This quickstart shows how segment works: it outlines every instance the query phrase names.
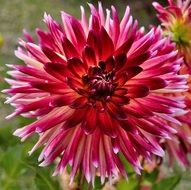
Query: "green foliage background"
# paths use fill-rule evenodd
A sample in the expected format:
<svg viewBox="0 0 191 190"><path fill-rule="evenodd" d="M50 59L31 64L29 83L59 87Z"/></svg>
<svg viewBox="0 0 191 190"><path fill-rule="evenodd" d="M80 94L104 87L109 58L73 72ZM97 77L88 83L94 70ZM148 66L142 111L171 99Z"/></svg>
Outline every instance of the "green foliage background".
<svg viewBox="0 0 191 190"><path fill-rule="evenodd" d="M20 143L19 139L11 135L15 129L33 121L31 120L20 117L7 121L4 119L6 115L10 114L13 110L10 106L4 105L5 95L1 93L0 96L0 171L0 190L59 190L60 188L57 178L52 176L54 165L46 168L39 168L37 160L40 150L36 151L32 156L28 157L28 152L32 147L37 138L36 136L24 143ZM7 84L3 81L3 77L7 77L5 64L13 64L20 61L14 56L14 50L17 45L17 39L22 36L22 29L25 28L34 36L36 27L40 27L44 28L44 24L42 20L44 12L50 13L54 18L60 21L60 11L64 10L78 17L80 16L79 6L83 4L88 11L88 7L86 1L80 0L4 0L0 0L0 32L4 39L4 44L2 48L0 48L0 90L6 88ZM150 174L144 174L144 178L143 183L148 184L153 184L153 190L175 190L191 190L191 173L188 171L184 171L179 167L175 165L174 170L169 170L169 168L164 166L163 169L164 179L159 182L156 181L156 171ZM151 4L151 0L144 1L140 0L128 1L126 0L112 1L106 0L108 1L103 1L104 7L108 7L112 4L118 8L120 16L124 15L125 5L130 4L132 8L132 14L139 20L140 26L147 26L151 23L157 22ZM129 181L121 181L117 186L117 190L134 190L138 188L138 182L137 178L134 174L129 176ZM97 4L95 0L90 2ZM99 184L96 188L99 189Z"/></svg>

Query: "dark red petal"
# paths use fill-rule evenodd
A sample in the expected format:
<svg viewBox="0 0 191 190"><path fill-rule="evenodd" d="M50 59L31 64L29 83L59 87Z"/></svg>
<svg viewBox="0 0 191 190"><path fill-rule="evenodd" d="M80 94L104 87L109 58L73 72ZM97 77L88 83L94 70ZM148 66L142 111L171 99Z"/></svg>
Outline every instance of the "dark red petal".
<svg viewBox="0 0 191 190"><path fill-rule="evenodd" d="M130 118L126 120L124 120L118 121L120 125L124 130L128 132L135 133L137 132L137 128L136 125L133 125L135 124L131 122Z"/></svg>
<svg viewBox="0 0 191 190"><path fill-rule="evenodd" d="M128 84L133 84L131 85L138 84L147 86L150 90L155 90L164 88L168 85L167 81L164 80L164 79L157 77L156 78L152 78L146 79L148 78L144 79L145 78L139 79L133 79L129 81L128 80Z"/></svg>
<svg viewBox="0 0 191 190"><path fill-rule="evenodd" d="M134 77L139 74L139 73L143 71L143 69L141 67L137 66L133 67L128 67L126 70L126 71L128 74L128 79L130 79Z"/></svg>
<svg viewBox="0 0 191 190"><path fill-rule="evenodd" d="M101 27L100 36L101 41L103 49L102 50L101 60L105 60L113 54L114 50L114 46L112 41L107 32L104 28L105 27Z"/></svg>
<svg viewBox="0 0 191 190"><path fill-rule="evenodd" d="M66 105L70 105L74 100L77 96L76 95L72 90L71 92L70 92L63 94L61 95L63 96L59 96L51 101L50 104L51 107L61 107Z"/></svg>
<svg viewBox="0 0 191 190"><path fill-rule="evenodd" d="M104 103L100 101L96 101L95 105L95 109L100 112L102 112L106 110L106 106L105 103Z"/></svg>
<svg viewBox="0 0 191 190"><path fill-rule="evenodd" d="M117 78L116 77L116 82L117 82L119 86L123 86L128 80L128 73L126 72L122 72L124 73L121 73L116 76Z"/></svg>
<svg viewBox="0 0 191 190"><path fill-rule="evenodd" d="M114 53L114 55L125 54L128 52L132 45L134 41L134 39L132 36L131 38L124 42Z"/></svg>
<svg viewBox="0 0 191 190"><path fill-rule="evenodd" d="M83 51L82 53L83 61L87 64L85 65L92 66L96 66L97 65L96 56L94 51L90 46L86 46Z"/></svg>
<svg viewBox="0 0 191 190"><path fill-rule="evenodd" d="M67 83L70 87L71 88L76 91L78 92L80 89L83 89L83 87L81 83L79 81L72 78L67 78Z"/></svg>
<svg viewBox="0 0 191 190"><path fill-rule="evenodd" d="M129 104L125 106L124 105L124 109L126 113L136 117L139 118L144 117L142 118L147 117L153 116L153 114L152 110L151 110L145 105L134 99L131 99L131 100L130 104Z"/></svg>
<svg viewBox="0 0 191 190"><path fill-rule="evenodd" d="M68 59L74 57L80 57L78 52L71 42L65 37L64 36L62 44L66 58Z"/></svg>
<svg viewBox="0 0 191 190"><path fill-rule="evenodd" d="M66 61L58 55L52 50L44 46L40 47L42 48L42 50L44 53L51 61L52 62L60 63L66 65Z"/></svg>
<svg viewBox="0 0 191 190"><path fill-rule="evenodd" d="M46 63L44 67L45 71L54 77L62 81L66 81L66 77L70 76L71 74L66 66L62 64L58 63Z"/></svg>
<svg viewBox="0 0 191 190"><path fill-rule="evenodd" d="M124 86L126 87L128 91L127 96L131 98L139 98L147 96L149 93L149 88L146 86L140 85L134 84L136 85L130 85L132 86L128 85Z"/></svg>
<svg viewBox="0 0 191 190"><path fill-rule="evenodd" d="M83 122L82 123L82 128L85 130L86 134L90 134L91 133L96 129L97 123L97 111L93 108L91 108L87 110L86 117L85 117Z"/></svg>
<svg viewBox="0 0 191 190"><path fill-rule="evenodd" d="M110 115L106 112L102 112L104 113L100 113L98 114L99 122L100 129L106 134L114 138L117 136L117 129L118 125L116 121L112 119Z"/></svg>
<svg viewBox="0 0 191 190"><path fill-rule="evenodd" d="M80 97L76 99L75 99L70 106L71 108L76 109L84 108L87 103L87 98L85 97Z"/></svg>
<svg viewBox="0 0 191 190"><path fill-rule="evenodd" d="M38 29L36 31L39 39L39 43L44 47L44 46L48 48L55 50L53 51L58 51L59 53L59 50L57 46L56 46L54 41L50 33L46 32L42 31L44 30Z"/></svg>
<svg viewBox="0 0 191 190"><path fill-rule="evenodd" d="M117 71L121 69L126 63L127 62L127 58L126 54L120 54L116 56L115 59L116 67L115 68Z"/></svg>
<svg viewBox="0 0 191 190"><path fill-rule="evenodd" d="M45 83L47 82L32 82L30 83L32 87L48 92L58 94L62 94L67 92L68 88L68 86L67 85L63 83L53 82Z"/></svg>
<svg viewBox="0 0 191 190"><path fill-rule="evenodd" d="M124 109L120 106L118 106L111 102L108 102L107 104L107 108L110 115L115 118L119 120L123 120L127 118L127 116Z"/></svg>
<svg viewBox="0 0 191 190"><path fill-rule="evenodd" d="M96 59L99 60L100 60L101 56L102 48L100 41L100 38L98 37L98 33L97 35L93 30L90 30L87 38L87 42L88 46L90 46L93 50L94 52L95 50Z"/></svg>
<svg viewBox="0 0 191 190"><path fill-rule="evenodd" d="M86 110L84 109L76 109L74 113L67 119L63 126L63 127L65 130L69 128L74 127L81 123L83 121L86 114Z"/></svg>
<svg viewBox="0 0 191 190"><path fill-rule="evenodd" d="M108 73L109 72L113 70L115 66L115 62L113 58L114 57L112 57L108 58L105 62L105 69Z"/></svg>
<svg viewBox="0 0 191 190"><path fill-rule="evenodd" d="M79 59L75 57L70 59L69 58L67 65L68 69L76 76L79 78L83 77L81 76L87 73L86 72L86 71L84 63Z"/></svg>
<svg viewBox="0 0 191 190"><path fill-rule="evenodd" d="M132 66L130 67L126 67L126 69L125 70L120 72L119 70L119 73L115 76L119 77L117 76L120 75L118 76L123 75L124 72L127 76L127 80L128 80L134 77L143 71L143 69L142 68L138 66L133 66L135 67Z"/></svg>
<svg viewBox="0 0 191 190"><path fill-rule="evenodd" d="M143 64L147 59L148 61L148 59L151 55L151 53L150 52L146 52L138 56L127 60L126 66L128 67L133 66L139 65ZM122 68L125 70L126 68L127 67Z"/></svg>
<svg viewBox="0 0 191 190"><path fill-rule="evenodd" d="M126 95L127 93L127 89L125 88L117 88L115 91L115 95L122 96Z"/></svg>
<svg viewBox="0 0 191 190"><path fill-rule="evenodd" d="M124 96L113 95L112 98L112 102L116 104L117 105L122 106L120 105L128 104L130 100L128 97Z"/></svg>

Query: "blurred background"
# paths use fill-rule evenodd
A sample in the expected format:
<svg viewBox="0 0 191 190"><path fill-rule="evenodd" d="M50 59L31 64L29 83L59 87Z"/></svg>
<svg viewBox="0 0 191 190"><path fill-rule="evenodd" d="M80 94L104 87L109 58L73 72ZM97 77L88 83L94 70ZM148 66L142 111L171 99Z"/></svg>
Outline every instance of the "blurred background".
<svg viewBox="0 0 191 190"><path fill-rule="evenodd" d="M30 120L19 117L7 121L4 119L6 115L10 114L13 110L10 106L4 104L5 99L5 95L1 93L0 96L0 174L0 190L60 190L61 188L57 177L51 177L54 167L53 165L47 168L39 168L37 160L40 150L35 152L32 156L28 157L28 152L32 147L37 138L36 136L22 144L16 137L12 136L14 130L31 122ZM14 50L17 46L17 39L22 36L22 29L25 28L35 37L35 27L45 28L43 21L42 22L44 11L50 14L61 23L60 15L60 11L63 10L77 17L81 16L79 6L83 5L88 13L89 9L86 1L80 0L0 0L0 91L8 86L7 85L2 78L7 76L5 64L14 64L20 61L14 56ZM110 8L111 5L116 6L121 18L127 5L131 5L131 13L135 18L139 20L139 26L143 26L147 27L151 24L157 24L157 20L155 16L155 12L152 6L152 0L103 0L102 2L105 8ZM163 180L163 186L166 185L165 190L191 190L191 175L189 171L186 171L176 164L173 169L169 169L168 166L164 166L162 170L162 174L167 180ZM123 181L117 185L116 189L127 190L131 190L136 189L136 182L134 177L130 182ZM153 174L145 173L146 183L153 181L157 171ZM160 183L157 187L158 182L156 180L154 190L161 190ZM94 0L88 1L96 5L98 1ZM166 0L159 0L160 3L165 4Z"/></svg>

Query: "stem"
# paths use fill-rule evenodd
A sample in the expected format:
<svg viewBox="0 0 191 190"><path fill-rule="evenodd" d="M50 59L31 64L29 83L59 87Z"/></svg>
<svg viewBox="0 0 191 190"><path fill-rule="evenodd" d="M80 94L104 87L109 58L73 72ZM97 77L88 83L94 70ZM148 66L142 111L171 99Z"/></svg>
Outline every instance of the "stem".
<svg viewBox="0 0 191 190"><path fill-rule="evenodd" d="M90 185L89 183L88 190L93 190L91 183Z"/></svg>
<svg viewBox="0 0 191 190"><path fill-rule="evenodd" d="M141 190L142 183L143 181L143 172L141 175L137 177L138 179L138 181L137 190Z"/></svg>
<svg viewBox="0 0 191 190"><path fill-rule="evenodd" d="M137 176L138 180L138 182L137 189L140 190L141 190L142 183L144 179L144 172L143 170L141 175ZM143 165L145 161L145 159L142 159L141 161L141 165Z"/></svg>

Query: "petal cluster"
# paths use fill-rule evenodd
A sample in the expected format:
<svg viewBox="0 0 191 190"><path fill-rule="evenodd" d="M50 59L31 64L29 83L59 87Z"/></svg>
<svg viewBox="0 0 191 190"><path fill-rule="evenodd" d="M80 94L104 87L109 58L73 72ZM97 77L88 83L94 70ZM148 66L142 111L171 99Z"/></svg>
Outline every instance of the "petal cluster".
<svg viewBox="0 0 191 190"><path fill-rule="evenodd" d="M24 140L37 132L40 136L38 141L30 153L42 146L44 147L39 157L42 166L50 165L58 156L60 159L54 174L62 172L67 165L71 165L71 182L78 170L82 170L88 182L94 181L96 175L100 175L102 184L108 176L109 180L120 173L125 177L127 176L121 157L125 158L133 167L138 174L142 168L139 157L150 160L153 154L163 157L164 153L159 142L160 139L169 139L177 131L171 126L171 122L177 124L178 120L174 116L184 114L184 102L179 93L187 90L186 80L187 76L178 74L183 61L174 50L175 47L168 38L163 38L159 28L153 29L145 35L142 29L137 29L137 23L130 15L128 6L121 22L115 9L112 5L111 10L107 10L105 15L101 5L97 9L90 4L91 13L88 23L83 7L81 7L81 21L64 12L61 13L62 25L58 23L49 15L45 14L44 19L49 31L37 29L38 43L36 43L28 33L24 32L26 41L21 40L19 49L15 51L16 56L24 61L25 65L7 65L12 69L9 73L13 79L6 79L12 88L3 91L11 95L6 102L14 106L16 110L8 118L18 115L26 117L37 118L35 122L16 130L14 134ZM172 94L178 95L172 98Z"/></svg>
<svg viewBox="0 0 191 190"><path fill-rule="evenodd" d="M176 118L179 122L179 124L173 125L171 126L177 130L177 133L172 136L171 140L167 140L162 142L164 146L168 153L169 160L169 164L171 165L173 164L175 160L179 163L185 168L190 166L189 156L191 152L191 124L190 120L191 116L191 104L190 87L191 82L190 77L189 75L188 81L189 89L187 92L183 92L181 93L185 98L185 102L186 106L185 110L187 110L185 114L184 115L176 116ZM182 73L190 75L190 68L186 65L182 65L182 67L180 71Z"/></svg>
<svg viewBox="0 0 191 190"><path fill-rule="evenodd" d="M179 51L179 56L184 56L184 63L181 67L180 74L186 74L190 77L188 78L189 90L186 92L182 92L182 95L185 96L186 110L188 110L186 114L182 116L177 116L176 118L179 122L180 126L176 125L171 126L176 129L177 133L173 135L171 140L163 141L163 145L167 150L169 157L170 164L172 164L175 159L181 164L185 167L191 166L189 161L188 156L191 152L191 125L190 121L191 115L190 111L191 107L190 84L190 78L191 70L190 72L191 62L191 0L178 0L180 1L168 0L169 5L167 7L163 7L159 4L155 2L153 4L157 11L159 12L158 17L161 22L163 29L163 34L169 37L176 45L177 50Z"/></svg>
<svg viewBox="0 0 191 190"><path fill-rule="evenodd" d="M178 1L172 0L168 0L169 5L166 7L161 6L159 3L155 2L154 1L153 5L158 12L159 12L158 17L161 22L163 27L164 27L164 31L165 35L170 36L172 40L176 43L177 47L179 50L180 55L184 57L186 62L190 67L191 65L191 1L189 0L176 0Z"/></svg>

